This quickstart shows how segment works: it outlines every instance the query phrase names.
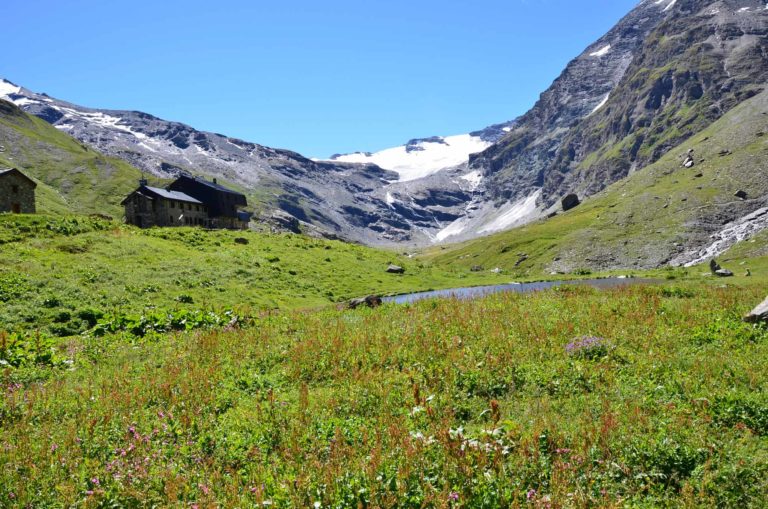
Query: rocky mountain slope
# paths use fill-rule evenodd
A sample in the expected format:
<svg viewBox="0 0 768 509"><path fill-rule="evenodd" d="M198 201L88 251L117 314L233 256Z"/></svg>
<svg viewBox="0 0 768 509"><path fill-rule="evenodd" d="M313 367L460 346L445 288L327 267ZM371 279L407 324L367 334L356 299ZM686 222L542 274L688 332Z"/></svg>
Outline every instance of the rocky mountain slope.
<svg viewBox="0 0 768 509"><path fill-rule="evenodd" d="M663 265L684 266L708 262L711 257L719 256L739 242L758 242L756 254L764 255L765 234L768 228L768 89L734 107L718 120L663 156L659 160L598 192L573 210L495 235L440 249L432 248L427 257L466 271L477 266L490 270L498 267L512 277L549 273L578 273L584 270L618 270L655 268ZM694 166L687 168L680 164L692 149ZM729 266L735 271L744 269Z"/></svg>
<svg viewBox="0 0 768 509"><path fill-rule="evenodd" d="M118 158L107 157L53 127L45 121L24 112L13 104L0 99L0 167L18 167L37 182L36 197L38 212L49 214L75 213L84 214L99 214L120 217L123 209L119 204L129 190L133 189L141 175L140 171Z"/></svg>
<svg viewBox="0 0 768 509"><path fill-rule="evenodd" d="M371 164L351 164L339 162L313 161L294 152L271 148L218 134L199 131L180 123L166 121L142 112L102 110L82 107L25 89L6 80L0 80L0 99L5 99L77 140L84 147L89 147L110 157L118 158L157 178L172 178L183 172L216 178L246 193L251 203L261 217L290 215L308 225L319 227L330 234L370 244L384 244L402 241L426 242L429 238L419 229L423 227L434 228L445 214L438 211L437 218L428 209L428 198L420 204L412 201L393 207L383 190L390 182L398 180L398 174ZM0 142L12 147L25 137L23 131L0 136ZM17 160L18 165L25 166L23 161ZM448 215L451 221L458 216Z"/></svg>
<svg viewBox="0 0 768 509"><path fill-rule="evenodd" d="M768 76L768 8L759 0L644 0L612 29L573 60L529 112L515 120L466 135L415 139L404 145L372 154L335 155L329 161L313 161L291 151L274 149L132 111L109 111L79 107L0 80L0 98L5 98L102 153L122 159L157 177L171 177L183 171L218 178L246 192L260 215L269 216L276 209L343 237L370 244L420 245L463 240L497 232L541 218L557 210L562 196L576 192L582 199L652 163L745 100L761 91Z"/></svg>
<svg viewBox="0 0 768 509"><path fill-rule="evenodd" d="M610 31L571 63L531 110L519 119L515 129L501 141L472 159L470 167L491 179L492 198L517 200L540 192L539 206L543 209L553 206L563 195L573 192L587 196L657 160L671 149L708 125L738 103L762 90L768 76L768 11L763 1L755 0L646 0L640 4Z"/></svg>

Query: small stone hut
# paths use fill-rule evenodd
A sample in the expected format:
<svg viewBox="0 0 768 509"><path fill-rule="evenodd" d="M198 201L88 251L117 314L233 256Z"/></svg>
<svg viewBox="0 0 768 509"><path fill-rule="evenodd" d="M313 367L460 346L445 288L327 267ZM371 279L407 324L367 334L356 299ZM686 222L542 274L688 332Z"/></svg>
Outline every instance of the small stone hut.
<svg viewBox="0 0 768 509"><path fill-rule="evenodd" d="M15 168L9 169L0 169L0 213L5 212L31 214L35 213L35 189L37 185L34 181Z"/></svg>

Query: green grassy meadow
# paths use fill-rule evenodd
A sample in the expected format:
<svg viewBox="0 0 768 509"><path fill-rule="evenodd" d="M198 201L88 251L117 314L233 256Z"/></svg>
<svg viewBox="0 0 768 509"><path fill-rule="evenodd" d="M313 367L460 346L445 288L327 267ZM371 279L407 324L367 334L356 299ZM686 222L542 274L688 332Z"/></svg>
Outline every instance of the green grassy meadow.
<svg viewBox="0 0 768 509"><path fill-rule="evenodd" d="M198 228L140 229L97 218L0 215L0 322L7 331L39 331L45 334L63 337L82 333L103 316L193 310L233 310L250 315L267 310L336 306L351 298L370 294L401 293L416 290L509 282L509 276L441 268L394 253L336 241L316 240L302 235L222 231L206 231ZM406 268L404 275L389 274L384 271L391 262ZM247 245L235 243L236 238L246 239Z"/></svg>
<svg viewBox="0 0 768 509"><path fill-rule="evenodd" d="M139 337L128 333L70 338L22 369L4 368L0 417L0 504L4 507L471 507L765 507L768 500L768 374L759 360L768 356L768 328L744 324L739 318L764 296L764 286L720 287L674 282L659 286L640 286L608 291L571 287L529 295L503 294L469 302L451 300L425 301L409 306L386 305L378 309L269 312L230 327ZM34 382L13 378L26 369L38 372Z"/></svg>

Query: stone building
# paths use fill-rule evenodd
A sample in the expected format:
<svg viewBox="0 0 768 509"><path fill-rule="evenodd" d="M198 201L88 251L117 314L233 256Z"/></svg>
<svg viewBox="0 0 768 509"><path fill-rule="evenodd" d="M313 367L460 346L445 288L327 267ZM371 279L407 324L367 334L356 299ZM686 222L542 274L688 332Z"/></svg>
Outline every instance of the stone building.
<svg viewBox="0 0 768 509"><path fill-rule="evenodd" d="M124 207L126 222L143 228L155 226L203 226L212 228L246 229L251 215L238 210L238 206L248 205L244 195L220 185L216 181L210 182L197 177L182 176L165 189L148 186L147 181L142 179L139 187L125 198L121 203Z"/></svg>
<svg viewBox="0 0 768 509"><path fill-rule="evenodd" d="M32 214L36 212L35 203L35 193L36 183L17 169L14 168L10 169L0 169L0 213L5 212Z"/></svg>
<svg viewBox="0 0 768 509"><path fill-rule="evenodd" d="M237 208L247 206L246 198L243 194L220 185L215 178L211 182L199 177L181 175L178 179L168 186L168 190L182 192L199 200L208 207L209 226L216 228L241 229L247 227L250 216L244 221Z"/></svg>
<svg viewBox="0 0 768 509"><path fill-rule="evenodd" d="M133 225L144 228L155 226L207 226L209 222L207 206L198 200L184 193L148 186L146 181L142 180L139 187L125 198L121 203L125 208L126 222Z"/></svg>

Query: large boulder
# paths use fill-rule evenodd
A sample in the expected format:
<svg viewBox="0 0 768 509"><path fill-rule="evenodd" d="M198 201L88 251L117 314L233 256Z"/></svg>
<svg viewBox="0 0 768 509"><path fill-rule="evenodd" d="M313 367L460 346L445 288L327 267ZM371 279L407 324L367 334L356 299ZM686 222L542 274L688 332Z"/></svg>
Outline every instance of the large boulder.
<svg viewBox="0 0 768 509"><path fill-rule="evenodd" d="M768 297L766 299L743 318L745 322L753 323L768 322Z"/></svg>
<svg viewBox="0 0 768 509"><path fill-rule="evenodd" d="M567 211L574 208L580 204L580 200L576 194L569 194L564 197L561 201L563 211Z"/></svg>
<svg viewBox="0 0 768 509"><path fill-rule="evenodd" d="M717 262L714 258L710 261L709 267L713 275L720 277L730 277L735 276L733 272L727 269L722 268Z"/></svg>
<svg viewBox="0 0 768 509"><path fill-rule="evenodd" d="M367 295L369 296L359 298L351 299L347 304L349 309L355 309L362 306L366 306L370 308L374 308L380 306L382 303L382 298L376 295Z"/></svg>
<svg viewBox="0 0 768 509"><path fill-rule="evenodd" d="M386 272L388 273L397 274L401 274L405 273L405 269L402 267L395 265L391 264L387 267Z"/></svg>

